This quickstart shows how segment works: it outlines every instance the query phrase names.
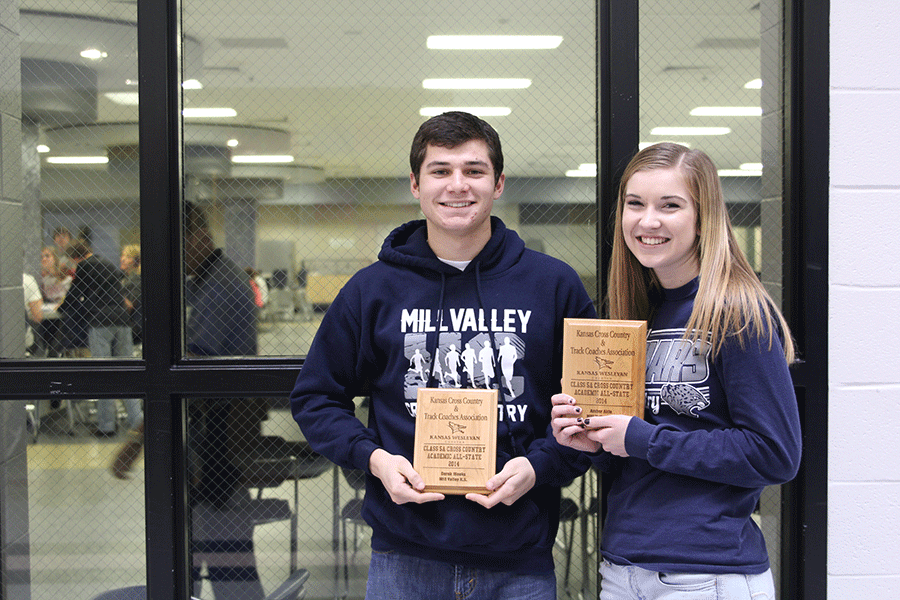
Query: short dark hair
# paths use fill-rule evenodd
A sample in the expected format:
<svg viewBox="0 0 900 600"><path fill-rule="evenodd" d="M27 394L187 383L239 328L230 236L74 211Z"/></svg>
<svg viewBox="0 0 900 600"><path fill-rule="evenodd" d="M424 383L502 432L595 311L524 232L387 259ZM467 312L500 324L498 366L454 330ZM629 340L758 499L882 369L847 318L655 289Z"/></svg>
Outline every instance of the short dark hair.
<svg viewBox="0 0 900 600"><path fill-rule="evenodd" d="M208 228L208 221L206 213L202 208L193 202L187 201L184 205L184 234L187 235L195 233L199 230Z"/></svg>
<svg viewBox="0 0 900 600"><path fill-rule="evenodd" d="M67 255L72 259L81 260L85 258L92 253L90 245L84 239L77 239L68 246L66 250Z"/></svg>
<svg viewBox="0 0 900 600"><path fill-rule="evenodd" d="M499 182L503 169L503 155L499 136L492 126L483 120L469 113L458 111L449 111L431 118L422 124L414 137L410 153L410 168L418 184L421 169L429 145L447 148L454 148L473 140L479 140L486 143L490 160L494 171L495 183Z"/></svg>

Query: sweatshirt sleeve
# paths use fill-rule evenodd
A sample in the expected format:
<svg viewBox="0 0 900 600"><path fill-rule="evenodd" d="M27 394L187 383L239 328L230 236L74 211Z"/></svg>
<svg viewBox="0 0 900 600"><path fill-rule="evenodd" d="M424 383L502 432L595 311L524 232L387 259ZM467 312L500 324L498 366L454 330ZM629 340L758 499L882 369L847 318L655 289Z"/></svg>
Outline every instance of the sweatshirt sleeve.
<svg viewBox="0 0 900 600"><path fill-rule="evenodd" d="M527 451L527 457L535 470L537 485L545 484L560 487L565 487L588 470L592 464L590 456L586 453L563 446L556 441L552 431L552 425L548 422L542 437L535 439L530 445ZM558 322L559 329L557 345L552 362L552 374L548 378L553 381L552 389L547 391L546 403L550 405L550 394L559 392L562 373L562 357L563 353L562 340L563 318L596 318L597 314L594 305L577 276L572 270L572 280L565 280L569 287L561 286L561 304L557 314L565 315Z"/></svg>
<svg viewBox="0 0 900 600"><path fill-rule="evenodd" d="M549 485L557 487L564 487L568 485L576 478L584 474L592 465L591 459L588 454L571 448L565 447L557 443L549 426L545 437L534 442L529 449L527 456L535 471L536 478L535 485Z"/></svg>
<svg viewBox="0 0 900 600"><path fill-rule="evenodd" d="M366 394L364 377L361 372L360 341L361 329L359 321L355 318L347 302L348 294L342 291L328 309L318 330L290 397L293 416L312 448L340 466L368 471L369 456L378 447L375 432L365 426L355 415L354 397Z"/></svg>
<svg viewBox="0 0 900 600"><path fill-rule="evenodd" d="M777 338L769 349L767 336L746 340L742 348L737 339L730 339L724 344L714 367L722 385L731 422L723 427L683 430L672 424L655 425L633 418L626 432L626 449L631 456L646 460L654 467L667 472L695 477L714 482L745 487L757 487L783 483L792 480L798 471L801 452L801 434L798 409L791 378Z"/></svg>

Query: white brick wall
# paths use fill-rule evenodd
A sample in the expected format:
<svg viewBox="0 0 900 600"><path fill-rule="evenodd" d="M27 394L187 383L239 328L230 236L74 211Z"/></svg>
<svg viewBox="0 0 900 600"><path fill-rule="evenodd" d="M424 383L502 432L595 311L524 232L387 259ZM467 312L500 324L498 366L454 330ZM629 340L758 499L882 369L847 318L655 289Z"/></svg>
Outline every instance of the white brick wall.
<svg viewBox="0 0 900 600"><path fill-rule="evenodd" d="M900 352L894 347L900 337L900 163L900 36L896 35L900 17L900 3L896 0L831 0L830 59L829 328L828 595L830 599L894 600L900 597L900 459L896 450L900 439Z"/></svg>

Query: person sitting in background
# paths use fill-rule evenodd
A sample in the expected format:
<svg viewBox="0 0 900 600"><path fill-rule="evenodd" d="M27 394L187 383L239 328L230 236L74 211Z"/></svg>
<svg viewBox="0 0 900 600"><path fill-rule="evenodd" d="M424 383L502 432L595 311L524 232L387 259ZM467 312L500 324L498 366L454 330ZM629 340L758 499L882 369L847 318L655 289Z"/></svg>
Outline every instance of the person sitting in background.
<svg viewBox="0 0 900 600"><path fill-rule="evenodd" d="M141 269L140 246L136 244L131 244L123 247L120 259L120 267L124 275L122 282L125 298L125 302L129 315L129 321L132 331L133 344L138 347L142 342L142 314L141 291Z"/></svg>
<svg viewBox="0 0 900 600"><path fill-rule="evenodd" d="M64 337L57 311L72 283L72 276L64 272L60 265L60 258L55 247L46 245L41 252L41 271L39 281L40 288L43 299L43 316L45 317L36 329L38 343L49 358L62 356L64 352ZM58 398L53 404L58 404Z"/></svg>
<svg viewBox="0 0 900 600"><path fill-rule="evenodd" d="M72 242L72 236L70 232L66 227L60 226L53 230L52 237L56 245L56 253L59 257L60 269L66 276L73 277L76 269L76 264L68 255L68 248Z"/></svg>
<svg viewBox="0 0 900 600"><path fill-rule="evenodd" d="M25 346L27 355L35 355L37 348L33 327L40 323L43 318L42 306L43 302L40 290L36 280L32 275L23 272L23 287L26 318Z"/></svg>

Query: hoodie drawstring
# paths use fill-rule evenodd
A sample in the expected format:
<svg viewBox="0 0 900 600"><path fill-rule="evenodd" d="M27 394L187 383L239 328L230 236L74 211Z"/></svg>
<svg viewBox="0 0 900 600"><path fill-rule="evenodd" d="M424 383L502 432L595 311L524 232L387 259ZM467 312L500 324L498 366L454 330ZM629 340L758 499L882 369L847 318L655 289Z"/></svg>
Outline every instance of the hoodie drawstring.
<svg viewBox="0 0 900 600"><path fill-rule="evenodd" d="M433 337L433 343L429 353L432 359L427 380L427 387L431 388L440 387L435 385L434 374L436 365L440 359L439 354L439 342L440 334L443 318L443 309L446 281L446 274L441 271L441 283L437 314L439 320L437 330Z"/></svg>

